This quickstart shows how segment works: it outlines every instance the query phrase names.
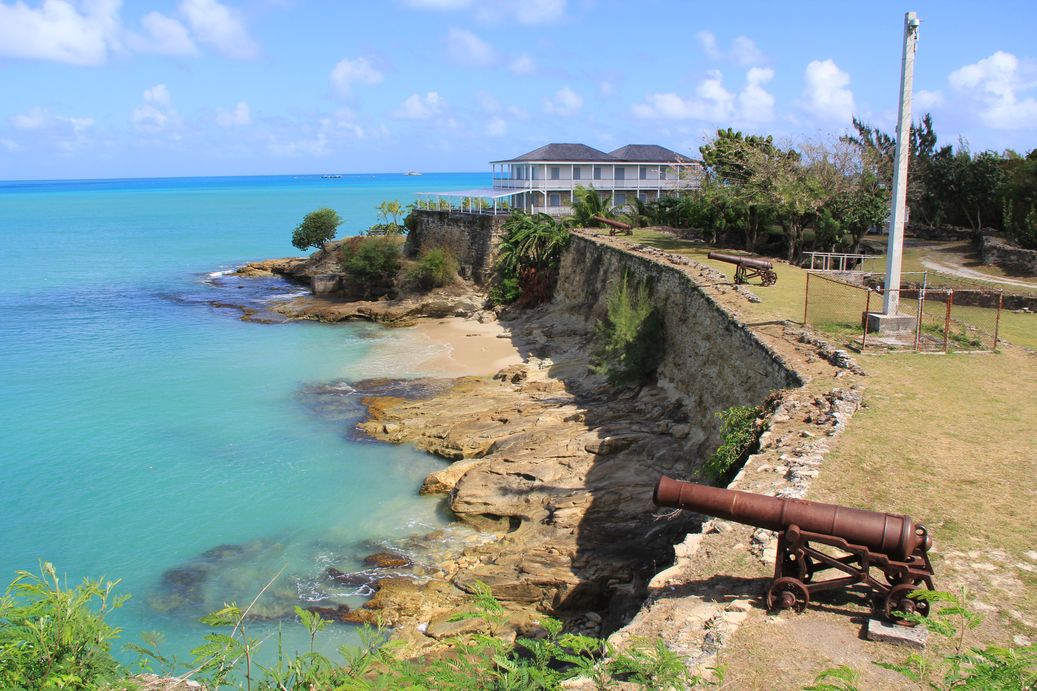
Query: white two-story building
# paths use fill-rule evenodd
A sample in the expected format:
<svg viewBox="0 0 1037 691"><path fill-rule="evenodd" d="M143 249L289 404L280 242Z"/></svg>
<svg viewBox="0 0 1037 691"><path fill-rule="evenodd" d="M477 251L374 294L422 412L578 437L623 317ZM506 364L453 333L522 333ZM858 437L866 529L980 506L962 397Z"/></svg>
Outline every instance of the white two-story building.
<svg viewBox="0 0 1037 691"><path fill-rule="evenodd" d="M549 144L512 159L491 162L494 190L515 192L511 197L510 206L528 211L562 215L569 212L576 187L592 187L615 206L624 207L634 195L646 202L698 187L701 179L701 165L690 158L658 145L628 145L607 153L582 144Z"/></svg>
<svg viewBox="0 0 1037 691"><path fill-rule="evenodd" d="M532 213L543 212L558 216L570 214L574 191L578 187L593 188L614 207L625 207L635 195L645 202L699 187L702 175L701 163L659 145L628 145L607 153L582 144L551 143L512 159L492 161L492 189L419 193L419 205L434 209L438 198L462 198L462 210L497 213L517 208Z"/></svg>

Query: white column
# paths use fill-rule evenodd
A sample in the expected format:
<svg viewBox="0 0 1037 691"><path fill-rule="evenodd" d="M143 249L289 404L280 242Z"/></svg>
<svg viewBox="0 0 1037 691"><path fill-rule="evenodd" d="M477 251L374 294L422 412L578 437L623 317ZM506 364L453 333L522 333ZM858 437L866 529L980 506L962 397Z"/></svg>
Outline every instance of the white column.
<svg viewBox="0 0 1037 691"><path fill-rule="evenodd" d="M899 306L899 291L901 272L904 226L906 211L906 193L910 147L911 110L914 61L919 23L916 12L907 12L905 16L901 80L893 182L894 192L892 200L887 251L887 265L883 312L887 316L896 314Z"/></svg>

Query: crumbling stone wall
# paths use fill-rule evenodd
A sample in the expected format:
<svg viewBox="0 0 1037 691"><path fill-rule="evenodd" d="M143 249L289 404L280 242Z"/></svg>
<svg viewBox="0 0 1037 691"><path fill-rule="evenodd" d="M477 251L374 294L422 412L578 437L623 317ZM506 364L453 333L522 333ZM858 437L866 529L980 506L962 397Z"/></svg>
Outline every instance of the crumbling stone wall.
<svg viewBox="0 0 1037 691"><path fill-rule="evenodd" d="M658 372L660 385L682 400L692 423L693 432L701 435L700 454L710 453L719 443L718 426L715 413L735 405L760 405L773 390L803 385L800 376L780 357L759 340L750 330L703 292L691 278L679 268L611 246L590 236L574 235L562 261L555 297L555 302L593 321L606 316L608 295L626 271L630 280L647 281L652 288L652 298L663 319L665 336L659 345L664 354Z"/></svg>
<svg viewBox="0 0 1037 691"><path fill-rule="evenodd" d="M408 219L409 234L403 251L408 257L415 258L425 249L440 247L447 249L458 259L460 275L481 285L488 283L493 273L493 263L502 233L501 227L508 216L419 209L413 211Z"/></svg>

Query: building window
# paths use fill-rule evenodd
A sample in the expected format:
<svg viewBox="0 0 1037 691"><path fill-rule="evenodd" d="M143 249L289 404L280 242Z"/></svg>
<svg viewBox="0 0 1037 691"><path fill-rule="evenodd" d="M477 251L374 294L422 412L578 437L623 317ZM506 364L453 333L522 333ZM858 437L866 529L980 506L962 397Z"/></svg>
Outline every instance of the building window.
<svg viewBox="0 0 1037 691"><path fill-rule="evenodd" d="M639 167L639 178L642 180L647 180L647 172L648 172L646 168L642 166L643 167Z"/></svg>
<svg viewBox="0 0 1037 691"><path fill-rule="evenodd" d="M615 195L615 206L621 206L625 205L626 201L626 194L618 191Z"/></svg>
<svg viewBox="0 0 1037 691"><path fill-rule="evenodd" d="M560 167L550 167L550 180L556 180L560 179Z"/></svg>
<svg viewBox="0 0 1037 691"><path fill-rule="evenodd" d="M561 195L558 193L553 193L549 195L549 207L556 207L561 206Z"/></svg>
<svg viewBox="0 0 1037 691"><path fill-rule="evenodd" d="M662 180L666 180L667 178L667 173L666 169L660 169L659 175L659 179Z"/></svg>
<svg viewBox="0 0 1037 691"><path fill-rule="evenodd" d="M580 180L581 178L581 169L578 167L576 167L572 169L572 176L573 180Z"/></svg>
<svg viewBox="0 0 1037 691"><path fill-rule="evenodd" d="M622 181L625 180L625 168L615 168L614 179L618 181Z"/></svg>
<svg viewBox="0 0 1037 691"><path fill-rule="evenodd" d="M638 194L638 198L643 202L647 202L648 200L648 194L645 192L641 192Z"/></svg>
<svg viewBox="0 0 1037 691"><path fill-rule="evenodd" d="M593 179L598 180L602 179L602 170L601 166L593 166Z"/></svg>

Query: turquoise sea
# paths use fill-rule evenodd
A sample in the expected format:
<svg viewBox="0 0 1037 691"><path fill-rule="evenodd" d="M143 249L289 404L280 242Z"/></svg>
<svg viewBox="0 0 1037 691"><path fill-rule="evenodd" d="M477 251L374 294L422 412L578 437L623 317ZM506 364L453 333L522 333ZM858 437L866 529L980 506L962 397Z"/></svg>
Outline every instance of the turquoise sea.
<svg viewBox="0 0 1037 691"><path fill-rule="evenodd" d="M242 322L238 310L214 308L211 302L265 302L299 290L278 280L243 281L220 273L249 260L297 254L289 242L292 227L310 210L330 205L346 220L339 234L354 234L377 220L374 207L385 198L411 202L416 191L487 187L489 174L427 174L420 177L397 175L298 176L0 183L0 255L4 270L0 301L0 576L5 584L18 569L36 570L39 560L51 561L73 583L86 576L120 578L119 591L134 596L112 620L124 629L123 641L139 641L142 631L161 631L164 651L184 658L207 630L195 618L228 600L246 604L277 572L284 570L260 605L273 619L259 631L269 635L288 602L362 602L362 588L330 584L323 574L329 566L348 572L362 567L358 559L392 540L423 533L448 522L440 500L416 495L421 479L441 462L415 450L359 440L350 433L360 409L348 383L366 377L411 375L407 357L384 357L390 344L400 351L400 336L372 325L261 324ZM337 626L323 639L327 651L349 639L349 627ZM286 648L302 650L308 643L285 618Z"/></svg>

